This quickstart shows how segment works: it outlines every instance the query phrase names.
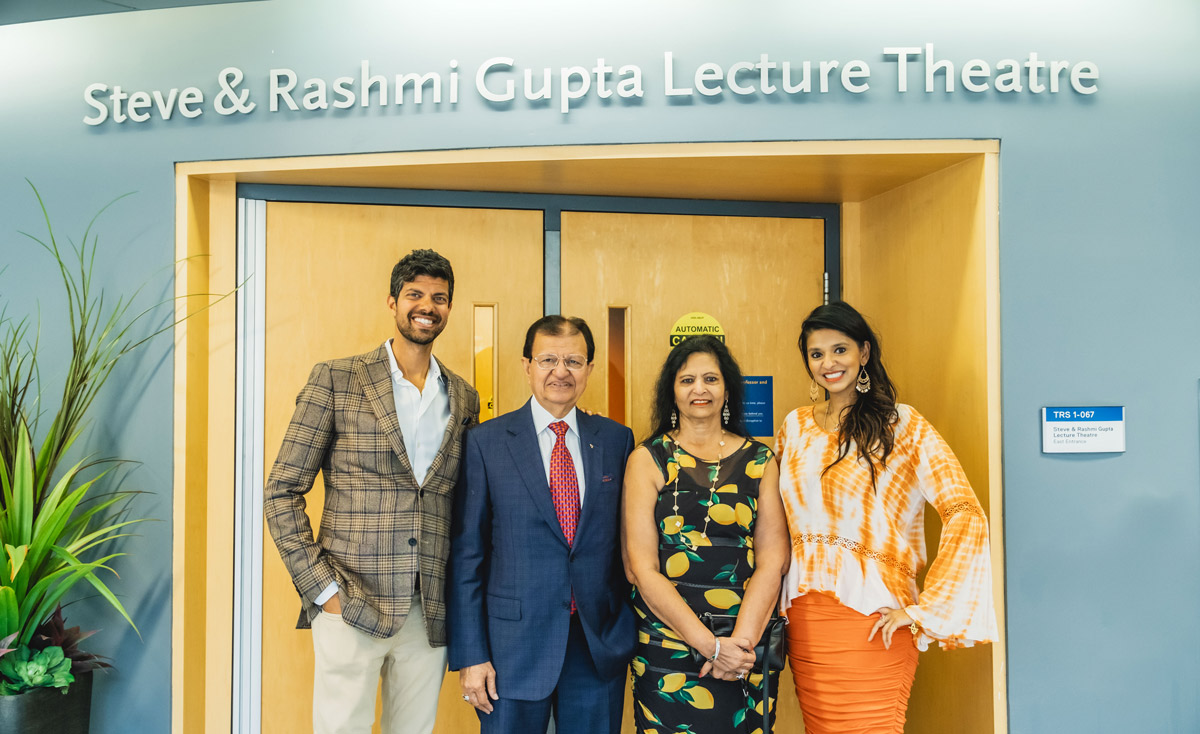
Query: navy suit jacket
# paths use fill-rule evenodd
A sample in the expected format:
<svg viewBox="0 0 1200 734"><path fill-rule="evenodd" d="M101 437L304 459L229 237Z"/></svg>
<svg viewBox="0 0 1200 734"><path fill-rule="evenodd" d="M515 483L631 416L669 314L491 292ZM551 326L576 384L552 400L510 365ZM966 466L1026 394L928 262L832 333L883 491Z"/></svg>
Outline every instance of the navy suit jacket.
<svg viewBox="0 0 1200 734"><path fill-rule="evenodd" d="M593 660L601 676L623 676L634 651L636 631L620 554L620 503L625 463L634 446L630 429L606 418L577 412L584 478L583 504L573 546L568 546L553 504L528 402L524 407L470 429L465 440L463 477L456 488L447 583L448 655L451 670L490 661L497 672L497 691L504 699L539 700L550 695L558 682L567 646L572 591Z"/></svg>

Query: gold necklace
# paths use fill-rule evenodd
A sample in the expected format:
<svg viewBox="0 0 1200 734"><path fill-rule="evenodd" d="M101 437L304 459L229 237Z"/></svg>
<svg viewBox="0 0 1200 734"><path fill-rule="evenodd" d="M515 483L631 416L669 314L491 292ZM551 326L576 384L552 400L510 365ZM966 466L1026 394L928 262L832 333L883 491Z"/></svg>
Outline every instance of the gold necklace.
<svg viewBox="0 0 1200 734"><path fill-rule="evenodd" d="M720 474L723 455L725 430L722 430L718 446L718 457L715 470L711 470L711 480L710 495L708 503L708 509L712 506L716 491L717 481ZM678 452L683 450L682 446L677 437L673 439L675 446L674 457L677 467L677 471L673 491L673 511L678 518L678 493L679 476L683 472L678 461ZM704 527L700 536L707 541L707 529L711 516L706 510ZM681 535L685 543L692 551L696 550L697 546L689 541L686 536ZM681 528L682 520L676 520L677 527Z"/></svg>
<svg viewBox="0 0 1200 734"><path fill-rule="evenodd" d="M834 432L840 429L840 422L841 424L840 415L841 411L839 411L839 420L832 430L829 426L829 421L831 402L825 402L825 409L822 424L826 432Z"/></svg>

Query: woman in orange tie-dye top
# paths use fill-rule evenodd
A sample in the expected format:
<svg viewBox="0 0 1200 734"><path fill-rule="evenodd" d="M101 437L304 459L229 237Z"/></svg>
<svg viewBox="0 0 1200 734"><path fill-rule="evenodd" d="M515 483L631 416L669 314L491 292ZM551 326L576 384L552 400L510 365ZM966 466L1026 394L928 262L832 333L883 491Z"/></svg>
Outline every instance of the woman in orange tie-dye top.
<svg viewBox="0 0 1200 734"><path fill-rule="evenodd" d="M829 400L790 412L776 436L781 488L792 542L792 563L782 586L789 619L789 656L807 733L902 732L918 653L935 640L945 649L996 640L987 520L955 456L933 426L912 407L895 402L895 390L883 365L878 340L864 318L847 303L834 303L817 307L804 322L799 342L812 383L810 394L815 404L824 388ZM920 591L915 581L926 562L923 520L926 502L936 507L944 527L936 558Z"/></svg>

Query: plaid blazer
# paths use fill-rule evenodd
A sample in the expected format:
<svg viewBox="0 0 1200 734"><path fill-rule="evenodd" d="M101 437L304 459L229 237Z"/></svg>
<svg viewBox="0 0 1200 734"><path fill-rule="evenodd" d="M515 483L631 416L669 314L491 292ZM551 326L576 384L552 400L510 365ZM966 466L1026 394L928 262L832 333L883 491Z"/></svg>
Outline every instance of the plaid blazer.
<svg viewBox="0 0 1200 734"><path fill-rule="evenodd" d="M397 421L386 344L371 353L316 364L297 399L296 409L265 487L266 522L302 601L298 628L307 628L320 609L313 601L332 581L338 584L344 622L372 636L382 639L397 634L406 619L415 585L419 576L429 643L438 647L446 644L445 570L449 552L450 519L465 430L478 421L478 392L438 361L449 395L451 416L438 452L422 485L416 482ZM305 499L319 470L323 475L325 498L319 533L314 541Z"/></svg>

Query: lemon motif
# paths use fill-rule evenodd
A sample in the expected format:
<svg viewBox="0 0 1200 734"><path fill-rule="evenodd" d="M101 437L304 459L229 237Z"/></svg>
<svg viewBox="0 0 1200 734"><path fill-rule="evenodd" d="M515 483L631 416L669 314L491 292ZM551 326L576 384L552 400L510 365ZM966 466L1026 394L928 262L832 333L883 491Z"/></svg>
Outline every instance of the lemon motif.
<svg viewBox="0 0 1200 734"><path fill-rule="evenodd" d="M705 591L704 596L707 602L717 609L728 609L736 605L740 605L742 600L739 594L730 589L723 589L719 588Z"/></svg>
<svg viewBox="0 0 1200 734"><path fill-rule="evenodd" d="M713 709L714 701L712 694L704 687L697 685L686 690L691 698L690 704L695 708L700 709Z"/></svg>
<svg viewBox="0 0 1200 734"><path fill-rule="evenodd" d="M659 686L660 690L666 693L671 693L680 690L686 681L686 674L682 673L669 673L662 678L659 682Z"/></svg>
<svg viewBox="0 0 1200 734"><path fill-rule="evenodd" d="M756 560L752 533L756 523L756 488L773 453L762 444L747 442L726 461L725 483L715 463L711 465L685 452L665 434L651 448L668 484L660 491L658 503L663 553L660 561L662 572L693 606L732 615L739 611ZM637 603L641 628L647 628L649 635L639 629L639 643L656 647L641 647L628 665L635 689L644 701L637 701L639 731L645 734L664 734L689 727L681 723L703 717L736 722L740 731L764 734L763 721L754 719L774 708L774 700L757 701L766 679L761 670L746 675L747 698L717 703L712 685L696 676L696 669L691 666L691 649L679 635ZM722 545L721 555L714 555L714 545ZM684 583L695 580L696 586Z"/></svg>
<svg viewBox="0 0 1200 734"><path fill-rule="evenodd" d="M721 504L714 504L708 508L708 516L714 521L723 525L728 525L734 523L737 518L736 512L732 506Z"/></svg>
<svg viewBox="0 0 1200 734"><path fill-rule="evenodd" d="M739 526L748 530L754 518L753 512L750 507L743 503L739 502L735 506L736 519Z"/></svg>
<svg viewBox="0 0 1200 734"><path fill-rule="evenodd" d="M748 477L754 479L758 479L762 477L765 465L765 460L762 464L755 461L748 464L745 471Z"/></svg>
<svg viewBox="0 0 1200 734"><path fill-rule="evenodd" d="M690 565L689 558L685 552L677 552L668 558L665 564L666 575L671 578L675 578L685 575L689 569Z"/></svg>
<svg viewBox="0 0 1200 734"><path fill-rule="evenodd" d="M644 704L639 701L638 703L647 719L651 721L656 724L662 724L661 720L648 708Z"/></svg>

